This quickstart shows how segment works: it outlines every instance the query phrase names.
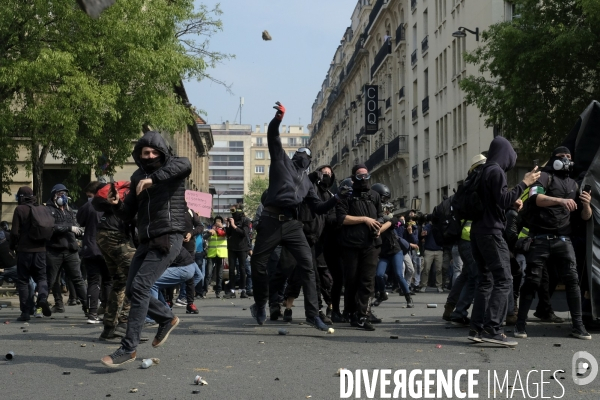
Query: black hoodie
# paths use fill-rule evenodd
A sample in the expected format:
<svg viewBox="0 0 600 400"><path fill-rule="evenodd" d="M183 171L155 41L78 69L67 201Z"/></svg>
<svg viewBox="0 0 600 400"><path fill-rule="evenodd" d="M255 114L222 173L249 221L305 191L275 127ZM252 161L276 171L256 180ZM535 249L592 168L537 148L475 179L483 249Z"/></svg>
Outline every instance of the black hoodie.
<svg viewBox="0 0 600 400"><path fill-rule="evenodd" d="M131 177L131 189L126 198L115 207L115 213L126 222L130 221L137 215L137 223L139 239L143 243L166 234L177 233L184 234L186 231L185 214L188 208L185 199L185 178L191 174L191 164L188 158L171 156L165 141L158 132L151 131L145 133L143 137L136 143L132 155L139 169L135 171ZM164 155L164 164L154 172L148 173L143 170L140 160L142 147L152 147ZM136 188L141 179L152 179L152 186L137 196Z"/></svg>
<svg viewBox="0 0 600 400"><path fill-rule="evenodd" d="M335 212L335 208L333 208L324 215L317 215L312 211L307 203L303 202L299 209L299 219L303 224L303 231L310 245L314 245L319 239L323 232L327 222L331 218L336 222ZM334 196L329 190L333 183L335 176L332 171L332 176L330 184L326 187L322 186L318 171L326 167L332 168L328 165L325 165L318 168L307 176L313 185L315 191L321 200L326 202Z"/></svg>
<svg viewBox="0 0 600 400"><path fill-rule="evenodd" d="M304 200L312 211L318 214L324 214L335 206L337 202L333 197L328 202L322 202L315 191L312 183L308 177L306 169L299 168L291 160L283 149L279 132L280 120L275 118L269 123L267 134L269 152L271 157L271 164L269 174L269 185L267 197L264 204L265 207L275 207L281 209L296 210Z"/></svg>
<svg viewBox="0 0 600 400"><path fill-rule="evenodd" d="M38 241L33 241L29 236L29 231L31 227L30 216L31 208L27 205L39 206L35 196L23 197L20 204L15 209L12 222L10 240L10 248L19 252L46 252L46 243L44 240Z"/></svg>
<svg viewBox="0 0 600 400"><path fill-rule="evenodd" d="M515 166L517 156L509 141L501 136L494 138L490 145L485 166L483 172L481 185L479 191L484 207L484 211L483 218L473 222L471 229L471 234L501 235L505 229L506 225L505 210L509 209L521 195L526 188L525 182L521 182L509 192L507 188L506 172Z"/></svg>

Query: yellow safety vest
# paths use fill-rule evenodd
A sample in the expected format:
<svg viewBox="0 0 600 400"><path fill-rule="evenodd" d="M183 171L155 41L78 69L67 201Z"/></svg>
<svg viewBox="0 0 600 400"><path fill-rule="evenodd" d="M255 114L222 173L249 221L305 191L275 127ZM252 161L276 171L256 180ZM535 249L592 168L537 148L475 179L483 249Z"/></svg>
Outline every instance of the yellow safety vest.
<svg viewBox="0 0 600 400"><path fill-rule="evenodd" d="M518 236L518 239L529 237L529 229L527 227L523 227L521 231Z"/></svg>
<svg viewBox="0 0 600 400"><path fill-rule="evenodd" d="M468 241L470 241L470 234L472 221L464 221L463 219L463 227L461 235L461 239Z"/></svg>
<svg viewBox="0 0 600 400"><path fill-rule="evenodd" d="M207 254L207 258L228 258L227 241L226 235L221 237L216 235L212 235L208 241Z"/></svg>

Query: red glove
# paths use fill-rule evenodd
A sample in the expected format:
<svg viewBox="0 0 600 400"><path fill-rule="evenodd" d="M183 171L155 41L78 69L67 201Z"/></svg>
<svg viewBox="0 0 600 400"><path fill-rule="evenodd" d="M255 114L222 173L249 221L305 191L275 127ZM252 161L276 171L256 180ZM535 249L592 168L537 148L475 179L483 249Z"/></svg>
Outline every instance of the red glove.
<svg viewBox="0 0 600 400"><path fill-rule="evenodd" d="M283 118L286 110L284 106L279 102L276 102L277 106L272 107L277 110L277 112L275 118L281 121Z"/></svg>

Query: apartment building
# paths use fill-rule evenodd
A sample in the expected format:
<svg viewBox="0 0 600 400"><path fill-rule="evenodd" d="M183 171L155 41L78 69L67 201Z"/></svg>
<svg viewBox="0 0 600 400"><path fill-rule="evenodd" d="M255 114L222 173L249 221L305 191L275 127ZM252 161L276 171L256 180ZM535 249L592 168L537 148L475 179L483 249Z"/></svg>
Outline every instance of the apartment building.
<svg viewBox="0 0 600 400"><path fill-rule="evenodd" d="M472 51L480 45L479 34L492 24L513 18L514 6L506 0L359 0L351 16L351 24L345 31L312 108L311 138L310 143L315 164L331 163L338 178L348 177L352 166L364 162L372 172L372 183L380 182L389 186L397 209L404 212L411 207L412 199L418 199L423 212L430 212L441 200L443 195L451 194L465 178L472 157L488 149L490 141L499 130L485 125L477 107L466 105L464 93L459 88L460 81L469 75L478 75L477 67L463 62L463 53Z"/></svg>

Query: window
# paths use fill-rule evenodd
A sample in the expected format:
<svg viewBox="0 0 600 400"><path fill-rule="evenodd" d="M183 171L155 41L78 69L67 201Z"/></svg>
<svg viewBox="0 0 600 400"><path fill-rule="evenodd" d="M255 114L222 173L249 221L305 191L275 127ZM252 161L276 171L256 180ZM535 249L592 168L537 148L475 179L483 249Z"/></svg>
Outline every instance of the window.
<svg viewBox="0 0 600 400"><path fill-rule="evenodd" d="M243 148L243 142L241 141L229 141L229 147L232 148Z"/></svg>
<svg viewBox="0 0 600 400"><path fill-rule="evenodd" d="M263 139L262 137L258 137L257 139L256 137L256 145L258 146L262 146L263 144Z"/></svg>
<svg viewBox="0 0 600 400"><path fill-rule="evenodd" d="M255 154L255 159L262 160L265 158L265 154L264 151L256 151Z"/></svg>
<svg viewBox="0 0 600 400"><path fill-rule="evenodd" d="M301 144L303 147L307 147L309 142L309 138L305 137L301 139Z"/></svg>
<svg viewBox="0 0 600 400"><path fill-rule="evenodd" d="M264 166L262 165L258 166L255 166L255 173L258 174L264 174Z"/></svg>
<svg viewBox="0 0 600 400"><path fill-rule="evenodd" d="M291 146L297 146L297 139L295 138L288 138L288 144Z"/></svg>

